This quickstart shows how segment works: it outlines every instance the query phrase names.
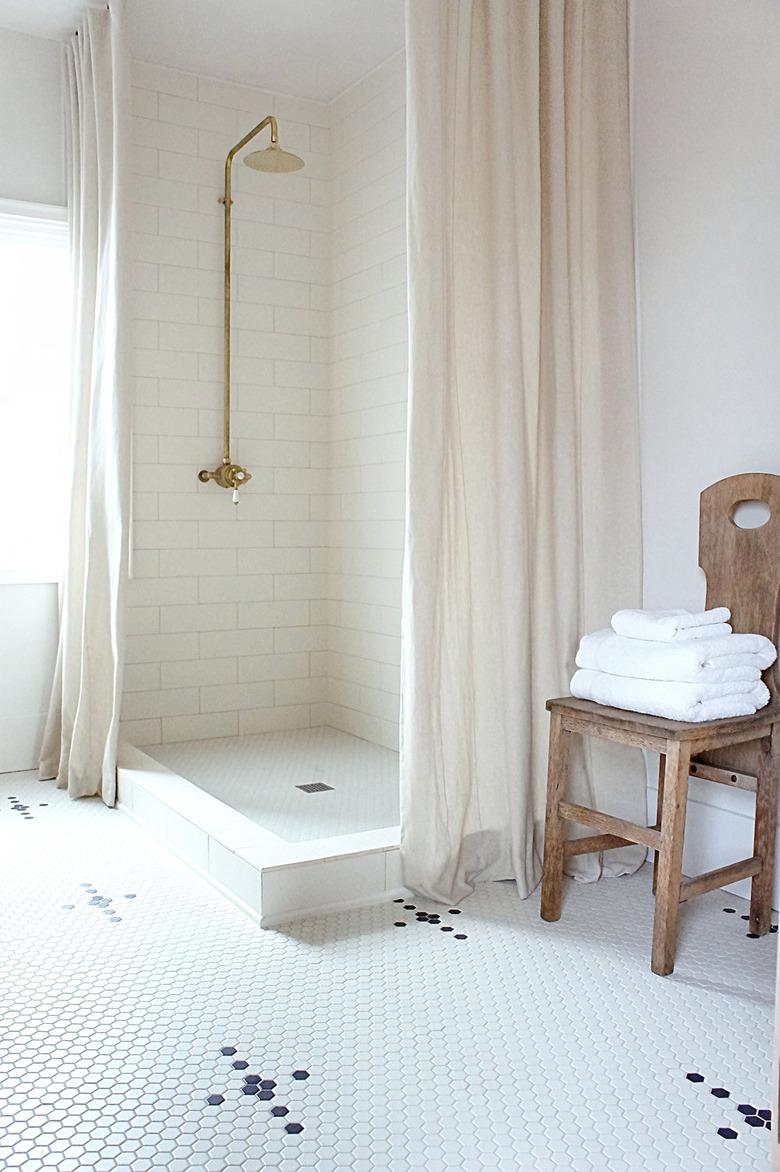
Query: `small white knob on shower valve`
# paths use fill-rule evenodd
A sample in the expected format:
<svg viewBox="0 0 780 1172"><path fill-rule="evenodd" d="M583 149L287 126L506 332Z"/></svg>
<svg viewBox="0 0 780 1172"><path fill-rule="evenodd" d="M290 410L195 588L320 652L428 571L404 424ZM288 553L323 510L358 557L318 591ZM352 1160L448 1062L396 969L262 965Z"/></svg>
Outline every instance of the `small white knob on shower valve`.
<svg viewBox="0 0 780 1172"><path fill-rule="evenodd" d="M245 474L242 470L235 473L234 487L232 497L233 504L238 506L239 500L238 490L245 478Z"/></svg>

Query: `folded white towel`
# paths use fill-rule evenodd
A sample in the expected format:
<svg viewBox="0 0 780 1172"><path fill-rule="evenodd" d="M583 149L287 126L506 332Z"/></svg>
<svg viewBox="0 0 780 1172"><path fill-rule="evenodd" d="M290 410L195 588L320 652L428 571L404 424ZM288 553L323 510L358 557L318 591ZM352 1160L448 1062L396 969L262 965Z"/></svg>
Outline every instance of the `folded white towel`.
<svg viewBox="0 0 780 1172"><path fill-rule="evenodd" d="M722 683L732 681L757 681L763 671L775 661L777 653L769 639L756 634L732 634L713 639L702 639L680 642L668 642L629 638L616 634L610 627L582 637L576 659L577 667L607 672L614 675L640 679L708 683Z"/></svg>
<svg viewBox="0 0 780 1172"><path fill-rule="evenodd" d="M768 703L770 694L764 682L737 681L731 684L707 684L634 679L586 669L579 669L572 678L571 691L574 696L610 706L687 722L699 722L714 719L751 714Z"/></svg>
<svg viewBox="0 0 780 1172"><path fill-rule="evenodd" d="M728 608L721 607L694 614L684 609L656 610L627 609L615 612L610 623L616 634L631 638L666 642L687 641L695 639L720 637L730 634L732 629L728 622L730 615Z"/></svg>

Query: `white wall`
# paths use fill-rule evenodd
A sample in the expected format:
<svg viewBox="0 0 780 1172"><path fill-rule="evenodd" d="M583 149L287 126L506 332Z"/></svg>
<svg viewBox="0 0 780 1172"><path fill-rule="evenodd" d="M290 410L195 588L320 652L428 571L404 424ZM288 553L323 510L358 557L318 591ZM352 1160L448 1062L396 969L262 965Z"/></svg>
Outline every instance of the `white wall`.
<svg viewBox="0 0 780 1172"><path fill-rule="evenodd" d="M331 377L329 536L330 565L329 594L330 641L328 703L319 711L323 722L397 750L399 717L400 608L404 529L407 372L407 310L405 204L405 60L401 52L331 103L335 172L333 180L333 361Z"/></svg>
<svg viewBox="0 0 780 1172"><path fill-rule="evenodd" d="M65 202L64 177L64 120L61 89L61 46L58 42L0 29L0 198L61 205Z"/></svg>
<svg viewBox="0 0 780 1172"><path fill-rule="evenodd" d="M0 198L62 205L64 201L64 143L59 43L0 29ZM36 767L55 659L58 623L56 584L0 585L0 773Z"/></svg>
<svg viewBox="0 0 780 1172"><path fill-rule="evenodd" d="M645 606L700 606L705 585L697 564L698 497L703 488L722 477L746 471L780 472L780 141L776 129L780 102L780 6L773 0L656 0L634 4L634 140L638 244L645 577ZM685 870L705 870L751 853L752 798L748 795L694 782Z"/></svg>

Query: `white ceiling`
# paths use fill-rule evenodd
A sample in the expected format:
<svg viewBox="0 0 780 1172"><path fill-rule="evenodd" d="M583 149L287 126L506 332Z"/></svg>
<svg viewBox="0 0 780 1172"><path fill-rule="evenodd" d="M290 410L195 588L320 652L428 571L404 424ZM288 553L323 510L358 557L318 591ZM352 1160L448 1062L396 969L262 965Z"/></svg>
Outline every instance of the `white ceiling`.
<svg viewBox="0 0 780 1172"><path fill-rule="evenodd" d="M63 39L74 29L79 15L86 5L84 0L0 0L0 28L12 30L53 39Z"/></svg>
<svg viewBox="0 0 780 1172"><path fill-rule="evenodd" d="M303 97L330 100L402 47L404 38L403 0L127 0L131 55L143 60ZM0 27L61 40L71 32L82 9L98 0L0 0Z"/></svg>

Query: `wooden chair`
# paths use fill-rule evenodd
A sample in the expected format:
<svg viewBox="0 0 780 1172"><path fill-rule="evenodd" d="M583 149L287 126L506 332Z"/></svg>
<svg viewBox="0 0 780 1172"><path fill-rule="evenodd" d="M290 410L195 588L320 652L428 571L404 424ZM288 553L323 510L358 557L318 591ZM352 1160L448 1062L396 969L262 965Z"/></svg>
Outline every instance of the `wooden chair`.
<svg viewBox="0 0 780 1172"><path fill-rule="evenodd" d="M551 715L541 914L546 921L559 920L565 857L641 843L654 851L653 874L655 905L651 968L659 976L673 972L679 903L722 885L752 876L749 927L753 933L766 934L770 925L780 758L780 703L775 665L763 675L772 697L768 706L753 715L691 724L649 716L570 697L546 701ZM776 643L780 597L780 475L748 474L723 479L701 493L699 563L707 578L707 606L729 606L735 631L761 633ZM641 826L565 801L568 744L573 733L654 751L660 754L657 816L654 826ZM681 876L689 775L756 793L753 857L692 878ZM765 501L772 512L760 528L742 530L733 520L736 505L747 500ZM588 826L599 833L567 841L563 832L566 821Z"/></svg>

